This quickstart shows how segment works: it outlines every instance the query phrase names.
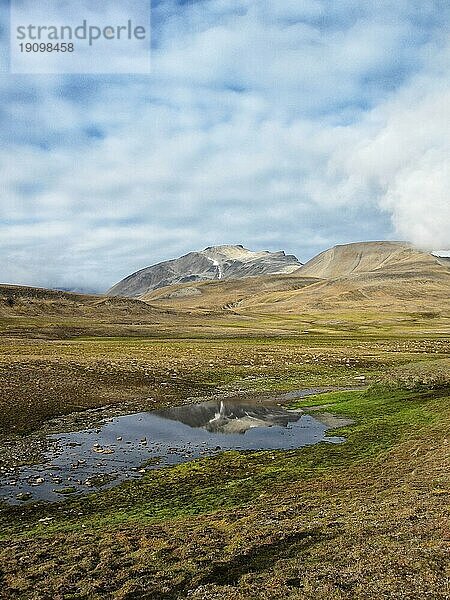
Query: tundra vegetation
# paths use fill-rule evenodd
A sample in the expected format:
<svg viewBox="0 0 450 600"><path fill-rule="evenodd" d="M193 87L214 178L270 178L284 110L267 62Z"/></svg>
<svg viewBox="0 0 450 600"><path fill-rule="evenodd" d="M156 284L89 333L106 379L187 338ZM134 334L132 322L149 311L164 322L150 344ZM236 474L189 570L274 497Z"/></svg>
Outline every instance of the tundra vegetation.
<svg viewBox="0 0 450 600"><path fill-rule="evenodd" d="M141 478L78 498L67 495L61 503L0 504L0 597L31 599L217 599L243 600L310 599L319 600L448 598L448 531L450 388L448 310L407 311L400 304L388 310L332 309L291 313L182 310L134 300L97 298L5 287L0 298L0 459L2 468L40 459L42 437L69 417L83 424L98 417L88 409L104 408L105 414L118 414L191 402L220 395L270 395L310 387L357 388L333 391L293 402L292 406L313 412L319 410L352 419L354 423L329 432L347 438L342 445L321 444L289 451L225 452L169 468L150 470Z"/></svg>

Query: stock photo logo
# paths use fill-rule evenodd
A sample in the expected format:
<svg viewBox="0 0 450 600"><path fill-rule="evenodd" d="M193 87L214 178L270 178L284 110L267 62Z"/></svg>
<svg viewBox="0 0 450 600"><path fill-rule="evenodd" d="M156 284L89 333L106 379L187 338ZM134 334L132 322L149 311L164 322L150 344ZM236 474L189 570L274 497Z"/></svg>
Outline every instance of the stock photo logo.
<svg viewBox="0 0 450 600"><path fill-rule="evenodd" d="M47 0L37 3L32 0L11 0L10 15L10 72L30 74L99 73L148 73L150 69L150 0L127 0L119 4L114 0L107 0L90 2Z"/></svg>

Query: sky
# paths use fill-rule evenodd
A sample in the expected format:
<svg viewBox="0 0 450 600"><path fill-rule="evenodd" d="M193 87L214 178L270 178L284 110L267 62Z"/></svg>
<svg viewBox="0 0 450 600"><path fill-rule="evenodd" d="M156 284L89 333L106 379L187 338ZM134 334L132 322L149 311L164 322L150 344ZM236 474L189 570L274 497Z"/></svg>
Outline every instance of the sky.
<svg viewBox="0 0 450 600"><path fill-rule="evenodd" d="M426 250L450 249L450 53L448 0L376 0L154 0L152 8L152 65L150 74L100 75L14 75L7 72L8 16L6 0L0 0L2 58L0 72L0 282L103 292L126 275L148 265L216 244L241 244L253 250L285 250L303 261L336 244L368 240L406 240ZM126 13L126 0L119 3Z"/></svg>

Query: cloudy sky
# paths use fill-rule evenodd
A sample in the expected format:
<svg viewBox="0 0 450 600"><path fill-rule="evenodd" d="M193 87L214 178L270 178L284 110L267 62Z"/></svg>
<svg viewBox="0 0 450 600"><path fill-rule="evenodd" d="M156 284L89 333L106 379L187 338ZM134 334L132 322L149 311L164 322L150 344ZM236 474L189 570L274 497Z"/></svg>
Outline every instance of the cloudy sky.
<svg viewBox="0 0 450 600"><path fill-rule="evenodd" d="M0 75L1 190L0 203L0 281L101 291L138 268L214 244L241 243L252 249L284 250L304 261L331 245L361 240L404 239L431 250L450 248L450 166L450 57L448 0L203 0L154 0L152 12L152 72L147 75ZM6 0L1 0L3 71L8 47Z"/></svg>

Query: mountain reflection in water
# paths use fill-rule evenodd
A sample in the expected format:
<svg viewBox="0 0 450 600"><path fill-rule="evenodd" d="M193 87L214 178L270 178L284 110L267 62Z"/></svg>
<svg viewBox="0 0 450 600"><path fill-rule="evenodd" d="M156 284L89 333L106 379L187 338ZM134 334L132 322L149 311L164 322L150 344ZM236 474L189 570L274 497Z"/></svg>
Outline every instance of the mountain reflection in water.
<svg viewBox="0 0 450 600"><path fill-rule="evenodd" d="M98 488L110 487L128 479L139 477L148 470L170 466L230 450L246 451L295 449L321 442L340 443L344 438L327 436L328 425L317 414L311 415L285 409L277 400L231 400L225 399L121 416L106 419L96 427L46 436L50 448L41 464L14 468L0 471L0 498L12 504L36 500L61 500L66 494L83 494Z"/></svg>
<svg viewBox="0 0 450 600"><path fill-rule="evenodd" d="M154 412L159 416L166 419L175 420L194 428L202 428L212 433L243 434L251 428L276 426L287 427L289 423L297 422L300 418L301 414L278 406L252 403L245 403L228 400L220 400L191 405L181 406Z"/></svg>

